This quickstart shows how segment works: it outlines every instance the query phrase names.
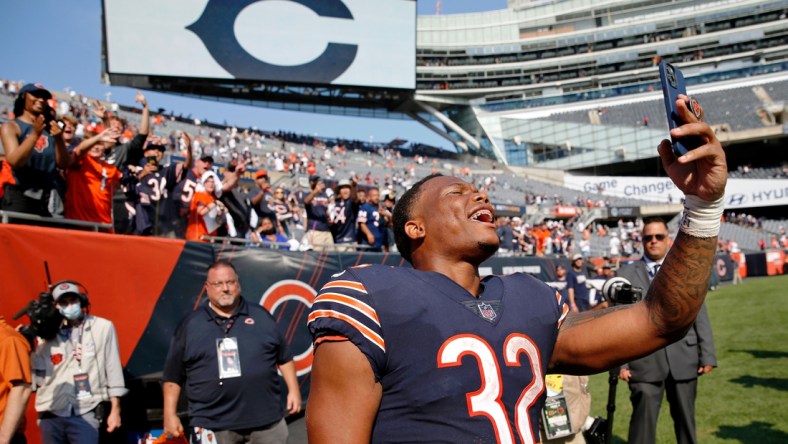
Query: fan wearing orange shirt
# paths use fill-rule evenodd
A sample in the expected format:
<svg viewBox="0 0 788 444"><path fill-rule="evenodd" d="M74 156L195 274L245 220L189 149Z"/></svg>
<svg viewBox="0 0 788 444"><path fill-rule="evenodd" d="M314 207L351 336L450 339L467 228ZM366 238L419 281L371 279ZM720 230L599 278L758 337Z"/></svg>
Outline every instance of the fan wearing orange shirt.
<svg viewBox="0 0 788 444"><path fill-rule="evenodd" d="M71 164L67 171L66 178L65 217L71 219L108 224L112 224L112 198L121 178L121 174L117 168L104 160L106 148L114 146L121 133L117 130L109 128L96 135L87 138L73 150Z"/></svg>
<svg viewBox="0 0 788 444"><path fill-rule="evenodd" d="M201 241L202 235L216 235L217 227L210 232L206 223L206 218L213 217L220 217L226 214L227 210L223 203L217 199L221 196L221 188L217 189L217 183L221 183L217 174L211 170L207 170L200 178L201 185L197 189L191 202L188 222L186 234L186 240ZM216 214L211 215L215 208Z"/></svg>

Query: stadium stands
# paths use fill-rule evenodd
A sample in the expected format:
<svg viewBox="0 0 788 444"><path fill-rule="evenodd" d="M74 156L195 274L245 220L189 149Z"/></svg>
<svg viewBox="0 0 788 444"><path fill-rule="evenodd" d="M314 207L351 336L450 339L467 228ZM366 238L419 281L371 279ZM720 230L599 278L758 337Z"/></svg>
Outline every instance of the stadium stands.
<svg viewBox="0 0 788 444"><path fill-rule="evenodd" d="M747 2L743 4L724 4L707 0L688 7L684 2L651 2L646 6L639 4L631 9L625 4L608 6L589 3L569 2L556 6L529 5L528 9L500 11L456 17L420 17L420 28L425 30L417 48L418 88L424 90L444 90L475 89L477 96L480 89L520 86L522 90L536 90L537 85L561 81L564 88L587 89L594 84L596 76L607 76L596 80L619 85L639 82L644 78L639 71L653 66L658 55L679 62L695 61L700 65L717 65L719 58L732 57L752 51L769 51L784 44L786 28L784 22L786 2ZM590 23L586 14L598 16L596 23ZM487 33L478 32L479 24L486 28ZM498 32L499 38L490 38ZM565 15L559 12L566 7Z"/></svg>
<svg viewBox="0 0 788 444"><path fill-rule="evenodd" d="M408 151L389 150L385 144L375 144L244 129L181 118L161 116L153 126L152 132L164 138L182 131L195 135L199 145L199 154L212 154L221 163L234 159L247 150L251 153L252 167L274 170L274 159L294 153L304 155L314 163L319 174L331 176L336 179L357 176L362 185L389 187L400 195L413 182L434 172L457 175L464 171L465 177L486 191L493 202L537 208L526 221L533 225L557 217L550 211L557 206L576 207L581 217L561 219L572 232L576 245L582 234L580 220L590 223L615 223L615 220L596 221L588 210L601 207L647 207L659 203L641 199L614 197L582 192L538 179L514 174L505 168L497 169L491 161L483 159L470 164L464 159L425 157L407 155ZM783 101L788 89L788 81L770 83L759 95L750 87L708 92L697 95L706 107L709 120L718 119L735 130L752 128L764 124L754 110L764 105L763 97ZM648 117L648 126L666 126L661 100L651 100L630 104L554 114L549 118L556 121L590 125L595 121L608 127L617 126L644 127L643 117ZM760 241L778 233L784 222L764 220L762 230L730 223L724 223L721 237L737 240L742 249L756 250ZM731 172L731 177L760 178L767 179L786 174L783 166L764 168L741 168ZM601 236L595 232L591 237L591 255L599 257L608 254L611 231ZM294 190L300 186L303 173L293 175L280 171L272 184ZM134 125L139 125L139 113L132 108L121 107L116 113ZM11 110L14 98L0 93L0 110ZM296 239L303 235L303 229L295 226L291 235ZM57 94L60 100L69 100L69 96ZM727 110L734 110L735 119ZM334 149L343 146L354 149Z"/></svg>
<svg viewBox="0 0 788 444"><path fill-rule="evenodd" d="M706 119L712 126L727 124L731 131L742 131L766 126L759 116L758 111L763 109L765 105L753 91L750 86L695 94L696 98L702 103L706 112ZM668 128L663 101L659 99L653 99L648 101L633 102L623 105L601 107L595 110L586 110L558 113L549 117L552 121L588 124L594 124L593 117L588 114L593 113L598 116L599 124L613 126ZM785 100L788 96L788 81L779 81L768 85L769 95L775 100ZM644 118L648 118L648 124L644 125Z"/></svg>

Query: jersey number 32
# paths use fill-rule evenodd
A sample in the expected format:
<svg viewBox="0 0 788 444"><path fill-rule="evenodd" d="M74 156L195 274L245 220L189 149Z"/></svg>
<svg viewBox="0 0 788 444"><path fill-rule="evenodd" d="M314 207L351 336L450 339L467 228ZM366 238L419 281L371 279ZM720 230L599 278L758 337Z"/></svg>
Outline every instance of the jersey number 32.
<svg viewBox="0 0 788 444"><path fill-rule="evenodd" d="M486 416L492 423L499 444L515 443L514 434L505 408L502 402L503 386L498 360L491 346L483 339L475 335L464 334L453 336L444 342L438 354L438 367L442 368L462 365L462 358L467 355L474 356L479 367L482 385L477 391L466 394L469 416ZM521 366L520 354L525 353L528 363L532 370L533 378L529 385L523 389L515 406L515 424L522 444L536 443L528 411L544 390L544 379L538 349L528 336L516 332L508 336L504 344L504 360L506 367Z"/></svg>

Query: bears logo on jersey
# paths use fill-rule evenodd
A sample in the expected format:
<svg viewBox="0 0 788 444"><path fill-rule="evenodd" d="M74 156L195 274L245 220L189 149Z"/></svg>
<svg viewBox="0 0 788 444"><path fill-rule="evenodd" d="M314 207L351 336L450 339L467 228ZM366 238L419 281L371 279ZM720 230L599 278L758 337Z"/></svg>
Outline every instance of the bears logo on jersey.
<svg viewBox="0 0 788 444"><path fill-rule="evenodd" d="M35 144L35 150L40 153L42 153L45 149L49 147L49 140L47 136L43 135L41 135L37 140Z"/></svg>

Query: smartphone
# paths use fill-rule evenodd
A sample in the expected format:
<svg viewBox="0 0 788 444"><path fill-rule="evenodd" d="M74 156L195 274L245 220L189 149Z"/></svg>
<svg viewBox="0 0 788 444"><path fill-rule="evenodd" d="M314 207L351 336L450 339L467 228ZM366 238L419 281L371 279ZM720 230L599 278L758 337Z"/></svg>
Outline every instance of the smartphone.
<svg viewBox="0 0 788 444"><path fill-rule="evenodd" d="M682 72L676 67L662 60L659 64L659 71L663 94L664 102L669 129L672 130L686 123L679 116L676 106L676 102L679 94L687 95L685 83ZM681 156L691 150L701 146L702 142L699 138L690 136L677 139L671 137L674 152L677 156Z"/></svg>

